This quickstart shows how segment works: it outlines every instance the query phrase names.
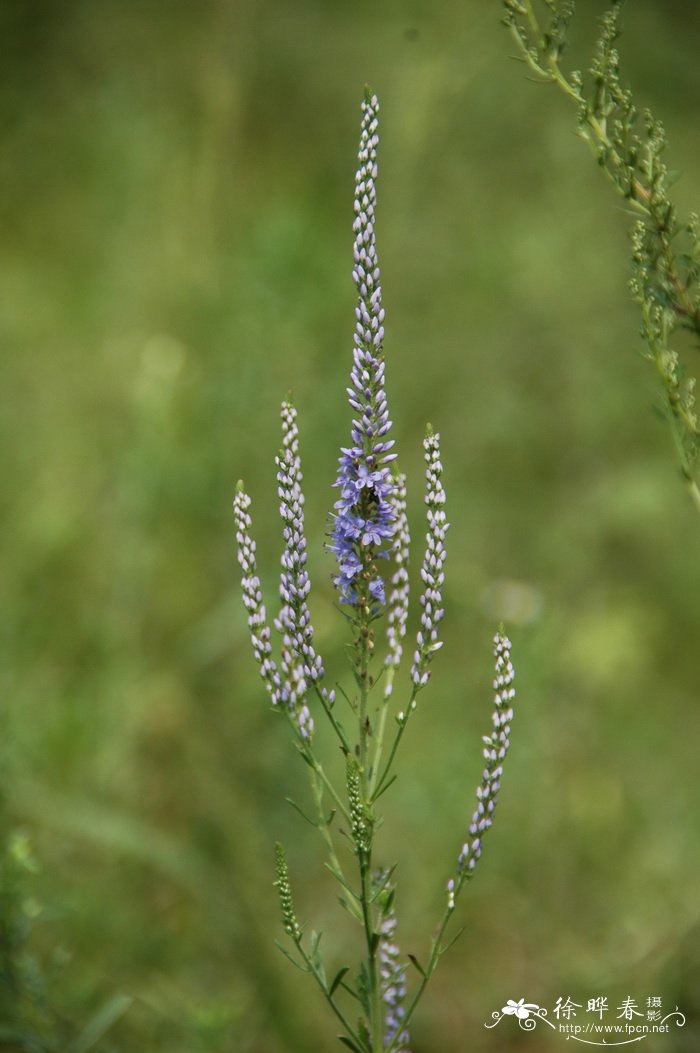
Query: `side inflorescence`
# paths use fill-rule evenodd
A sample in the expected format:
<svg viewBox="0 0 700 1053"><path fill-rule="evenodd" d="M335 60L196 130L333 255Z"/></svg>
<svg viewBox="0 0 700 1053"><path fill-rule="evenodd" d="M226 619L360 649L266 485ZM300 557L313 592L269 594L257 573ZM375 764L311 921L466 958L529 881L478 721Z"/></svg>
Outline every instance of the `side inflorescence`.
<svg viewBox="0 0 700 1053"><path fill-rule="evenodd" d="M381 989L385 1012L384 1044L388 1046L395 1042L395 1050L399 1053L410 1053L408 1046L410 1039L408 1030L405 1025L406 973L406 965L401 963L401 952L395 941L397 920L393 907L380 924L379 954Z"/></svg>
<svg viewBox="0 0 700 1053"><path fill-rule="evenodd" d="M420 600L422 609L420 629L418 633L411 674L415 688L421 688L427 684L430 678L429 664L433 656L443 645L438 636L438 627L444 615L442 593L444 582L444 565L446 557L445 538L449 526L444 509L446 497L442 481L442 466L440 458L440 436L429 430L424 441L426 468L426 497L428 528L426 539L426 548L421 571L424 588Z"/></svg>
<svg viewBox="0 0 700 1053"><path fill-rule="evenodd" d="M403 638L405 637L409 602L409 585L408 566L410 543L410 536L407 513L406 475L398 472L395 478L395 486L392 498L396 527L392 545L392 553L395 569L391 579L391 590L388 606L387 653L385 663L389 670L386 678L385 691L385 698L389 698L393 689L393 672L400 664L403 652Z"/></svg>
<svg viewBox="0 0 700 1053"><path fill-rule="evenodd" d="M476 792L477 802L469 827L470 840L465 842L459 855L457 865L458 875L469 878L482 854L482 837L492 824L503 771L503 765L510 743L510 726L513 718L514 682L514 670L510 659L511 644L509 638L499 632L494 638L495 676L493 684L495 692L494 709L492 717L493 732L483 738L484 745L483 754L485 765L481 782ZM453 906L456 887L452 878L448 885L448 898Z"/></svg>
<svg viewBox="0 0 700 1053"><path fill-rule="evenodd" d="M271 635L256 565L256 542L251 538L252 521L250 513L251 498L244 492L242 483L239 482L234 499L234 515L236 527L237 553L242 575L242 585L243 601L248 613L248 622L254 654L259 665L262 678L273 704L277 706L281 696L281 682L277 667L271 655Z"/></svg>

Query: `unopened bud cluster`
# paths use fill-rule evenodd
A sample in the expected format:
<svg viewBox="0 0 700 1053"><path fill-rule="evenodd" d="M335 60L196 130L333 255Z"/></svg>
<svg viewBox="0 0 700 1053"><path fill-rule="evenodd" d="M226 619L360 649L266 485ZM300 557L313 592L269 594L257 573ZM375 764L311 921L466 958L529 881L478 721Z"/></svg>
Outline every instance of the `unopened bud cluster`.
<svg viewBox="0 0 700 1053"><path fill-rule="evenodd" d="M279 843L275 843L276 877L275 885L278 889L284 929L296 942L301 938L301 929L297 921L294 909L287 863L283 846Z"/></svg>
<svg viewBox="0 0 700 1053"><path fill-rule="evenodd" d="M368 850L370 842L370 829L368 824L364 805L362 799L360 777L357 763L353 757L348 757L346 764L346 774L349 810L352 826L352 837L358 852L364 853Z"/></svg>

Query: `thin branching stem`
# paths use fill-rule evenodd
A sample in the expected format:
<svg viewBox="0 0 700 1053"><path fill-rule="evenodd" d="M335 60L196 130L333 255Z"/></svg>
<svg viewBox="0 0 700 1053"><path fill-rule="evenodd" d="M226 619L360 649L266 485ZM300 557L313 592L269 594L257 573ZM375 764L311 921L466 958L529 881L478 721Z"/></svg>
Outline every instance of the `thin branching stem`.
<svg viewBox="0 0 700 1053"><path fill-rule="evenodd" d="M700 242L697 217L680 223L669 193L670 178L662 157L667 145L663 126L646 110L640 118L630 90L623 88L619 76L619 57L614 44L619 36L620 0L613 0L603 21L591 68L592 87L587 94L580 72L564 73L560 60L566 45L566 30L574 5L560 0L548 0L549 24L545 27L532 0L504 0L505 22L517 46L520 57L541 80L554 84L576 105L579 135L587 144L606 177L638 217L632 232L632 292L640 307L642 319L641 333L647 345L646 357L654 362L662 389L665 414L669 424L683 480L694 507L700 512L700 432L694 407L693 378L686 378L677 352L670 347L676 329L685 329L700 337L700 295L697 284L700 271Z"/></svg>

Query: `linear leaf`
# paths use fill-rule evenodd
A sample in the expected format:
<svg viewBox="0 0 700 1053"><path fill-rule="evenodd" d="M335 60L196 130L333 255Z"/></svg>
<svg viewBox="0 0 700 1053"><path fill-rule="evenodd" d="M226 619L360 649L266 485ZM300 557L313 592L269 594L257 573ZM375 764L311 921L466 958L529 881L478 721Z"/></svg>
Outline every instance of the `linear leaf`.
<svg viewBox="0 0 700 1053"><path fill-rule="evenodd" d="M423 977L427 979L427 974L425 970L416 957L412 954L408 954L408 958L414 966Z"/></svg>
<svg viewBox="0 0 700 1053"><path fill-rule="evenodd" d="M302 972L308 972L308 968L300 964L294 958L288 950L279 941L275 939L274 942L277 947L292 964Z"/></svg>
<svg viewBox="0 0 700 1053"><path fill-rule="evenodd" d="M340 1042L352 1050L356 1053L367 1053L366 1049L364 1049L360 1046L354 1041L346 1036L338 1036Z"/></svg>
<svg viewBox="0 0 700 1053"><path fill-rule="evenodd" d="M69 1053L88 1053L121 1017L126 1013L133 1003L133 999L129 996L122 994L117 994L110 998L92 1017L78 1036L69 1046Z"/></svg>
<svg viewBox="0 0 700 1053"><path fill-rule="evenodd" d="M344 977L349 970L349 967L344 967L340 969L331 983L328 992L329 996L332 997Z"/></svg>

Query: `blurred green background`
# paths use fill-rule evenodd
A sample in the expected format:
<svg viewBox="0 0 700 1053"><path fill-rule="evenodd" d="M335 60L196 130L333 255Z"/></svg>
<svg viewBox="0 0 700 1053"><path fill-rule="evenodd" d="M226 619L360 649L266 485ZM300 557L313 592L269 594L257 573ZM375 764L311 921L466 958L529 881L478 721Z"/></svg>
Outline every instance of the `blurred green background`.
<svg viewBox="0 0 700 1053"><path fill-rule="evenodd" d="M519 704L498 819L477 875L458 911L467 931L443 964L413 1026L413 1053L562 1049L562 1036L522 1034L510 1020L487 1032L482 1025L510 997L552 1007L557 998L661 996L687 1013L689 1025L654 1050L696 1050L700 1043L700 844L698 756L699 524L680 484L651 369L639 356L637 312L627 293L626 215L573 131L573 115L554 90L528 83L493 2L210 0L3 0L1 7L0 146L3 509L1 828L27 834L39 867L20 892L22 912L39 914L28 951L42 966L55 1027L77 1026L119 992L134 1002L96 1049L122 1051L301 1053L334 1048L336 1029L310 984L279 955L271 842L286 840L301 918L322 929L331 966L356 952L312 830L283 802L286 794L305 802L305 777L282 722L270 714L249 649L235 555L230 499L239 475L251 490L267 596L274 603L280 541L274 471L279 401L292 388L300 413L316 635L332 676L345 676L345 626L336 614L323 538L338 448L349 430L343 391L351 357L354 293L350 275L351 205L361 93L368 82L383 103L378 233L387 311L388 388L398 447L409 478L412 533L422 536L421 434L428 419L441 431L450 520L446 644L404 747L382 834L387 861L398 858L401 948L424 958L481 772L479 739L489 725L492 627L503 616L514 640ZM681 209L697 205L700 12L695 3L630 3L622 46L625 75L668 126ZM604 3L582 3L574 28L574 65L585 65ZM5 1024L26 1010L5 990Z"/></svg>

